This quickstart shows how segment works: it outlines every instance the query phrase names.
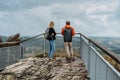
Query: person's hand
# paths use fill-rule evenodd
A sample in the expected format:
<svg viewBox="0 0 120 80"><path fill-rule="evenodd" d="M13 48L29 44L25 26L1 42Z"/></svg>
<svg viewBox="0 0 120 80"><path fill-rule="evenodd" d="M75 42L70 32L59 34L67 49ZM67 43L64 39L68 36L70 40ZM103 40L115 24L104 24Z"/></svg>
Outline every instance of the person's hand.
<svg viewBox="0 0 120 80"><path fill-rule="evenodd" d="M55 33L52 33L52 37L54 34Z"/></svg>

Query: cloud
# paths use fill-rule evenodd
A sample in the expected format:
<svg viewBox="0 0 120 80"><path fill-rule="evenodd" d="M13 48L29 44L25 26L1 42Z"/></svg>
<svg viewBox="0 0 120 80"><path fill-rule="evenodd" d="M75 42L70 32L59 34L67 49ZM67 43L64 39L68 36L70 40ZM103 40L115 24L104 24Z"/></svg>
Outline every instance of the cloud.
<svg viewBox="0 0 120 80"><path fill-rule="evenodd" d="M63 0L65 1L61 0L57 1L59 0L0 0L0 11L13 11L24 10L22 9L26 10L24 9L30 9L37 6L45 6L50 5L56 3L68 3L79 2L83 2L79 0L74 1L72 0Z"/></svg>
<svg viewBox="0 0 120 80"><path fill-rule="evenodd" d="M45 28L47 28L48 24L49 21L51 20L50 17L51 16L49 10L50 12L49 7L35 7L37 8L33 8L21 11L5 12L1 13L1 17L0 20L1 24L1 28L2 34L4 34L8 35L10 34L5 31L9 28L10 28L9 32L12 34L17 33L15 32L19 32L23 35L36 35L44 32ZM48 13L45 15L43 14Z"/></svg>
<svg viewBox="0 0 120 80"><path fill-rule="evenodd" d="M102 36L109 37L111 34L111 37L118 37L119 36L119 32L117 32L111 29L108 29L102 32L103 33L99 32L91 36L99 36L97 35Z"/></svg>
<svg viewBox="0 0 120 80"><path fill-rule="evenodd" d="M120 30L119 25L120 25L118 17L120 11L118 7L120 6L119 0L114 1L112 0L106 0L108 1L103 0L99 1L95 0L90 1L88 0L85 1L81 0L75 0L77 1L69 0L60 1L52 0L28 0L1 0L0 3L0 34L3 35L8 35L13 34L18 32L23 35L36 35L44 32L48 25L51 20L55 22L55 29L57 32L61 32L61 28L64 26L66 21L69 20L71 21L71 25L74 26L76 32L81 32L89 36L92 35L96 35L100 36L100 35L104 36L108 35L109 36L120 36ZM110 30L111 34L109 32Z"/></svg>

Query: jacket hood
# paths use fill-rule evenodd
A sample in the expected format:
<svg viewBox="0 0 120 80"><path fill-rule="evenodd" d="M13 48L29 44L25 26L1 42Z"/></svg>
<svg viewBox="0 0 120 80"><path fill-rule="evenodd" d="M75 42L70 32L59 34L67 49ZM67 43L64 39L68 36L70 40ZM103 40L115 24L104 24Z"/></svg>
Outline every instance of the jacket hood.
<svg viewBox="0 0 120 80"><path fill-rule="evenodd" d="M66 25L65 28L70 28L70 25Z"/></svg>

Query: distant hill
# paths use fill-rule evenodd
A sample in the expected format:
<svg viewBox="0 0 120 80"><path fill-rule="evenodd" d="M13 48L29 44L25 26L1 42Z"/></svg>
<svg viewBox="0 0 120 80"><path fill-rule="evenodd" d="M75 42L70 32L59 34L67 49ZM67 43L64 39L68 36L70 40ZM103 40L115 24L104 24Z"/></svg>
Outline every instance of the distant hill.
<svg viewBox="0 0 120 80"><path fill-rule="evenodd" d="M89 37L91 38L99 43L109 49L118 54L120 54L120 38L112 37Z"/></svg>
<svg viewBox="0 0 120 80"><path fill-rule="evenodd" d="M6 41L8 37L6 36L0 36L3 42L7 42Z"/></svg>

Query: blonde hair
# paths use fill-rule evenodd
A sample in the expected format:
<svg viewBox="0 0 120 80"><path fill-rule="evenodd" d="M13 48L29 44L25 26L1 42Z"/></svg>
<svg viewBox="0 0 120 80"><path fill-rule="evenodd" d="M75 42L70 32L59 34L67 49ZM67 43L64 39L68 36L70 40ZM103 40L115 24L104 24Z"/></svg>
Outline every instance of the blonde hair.
<svg viewBox="0 0 120 80"><path fill-rule="evenodd" d="M54 22L52 20L49 24L49 27L53 27L54 26Z"/></svg>

